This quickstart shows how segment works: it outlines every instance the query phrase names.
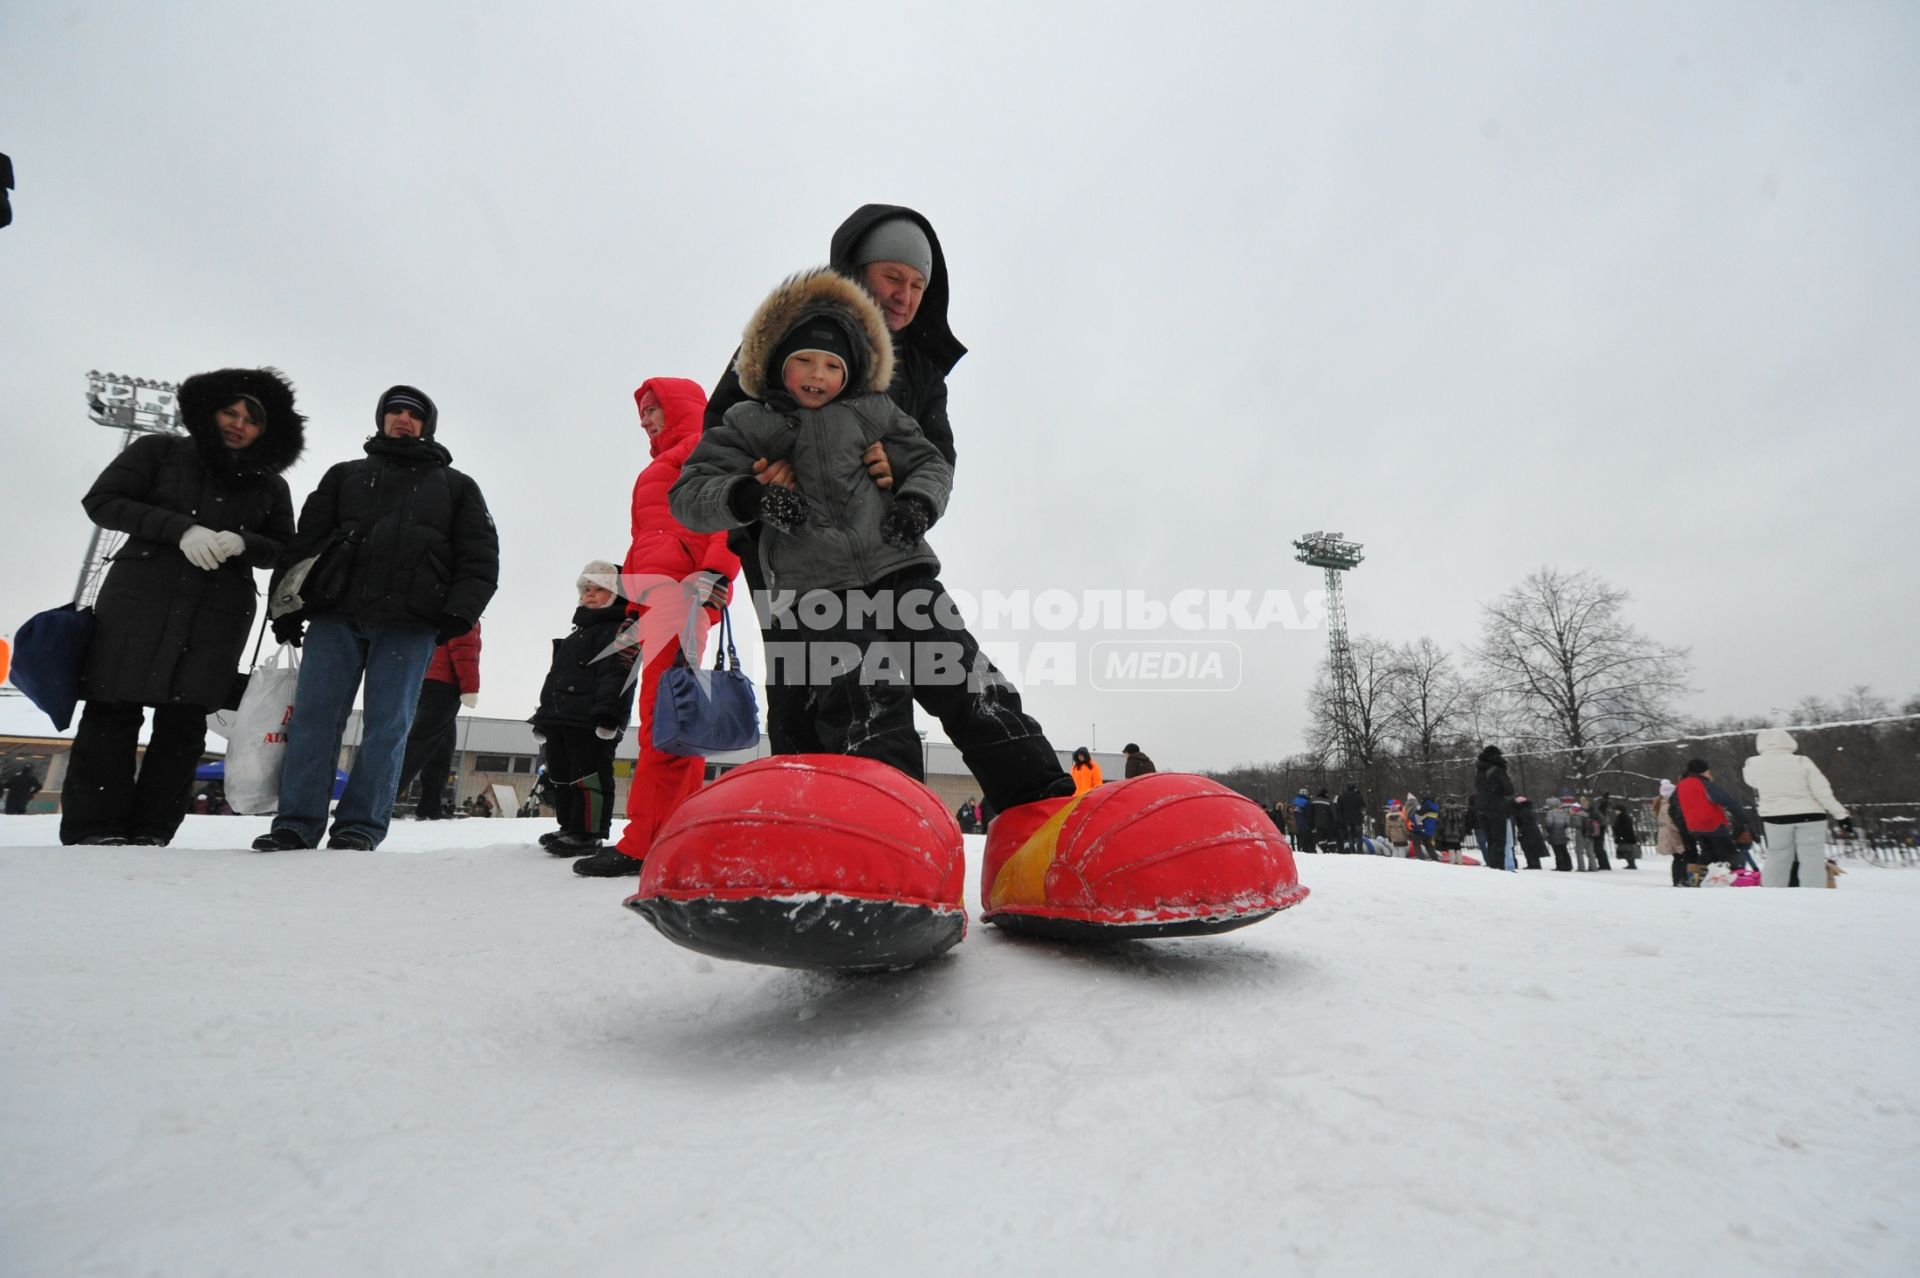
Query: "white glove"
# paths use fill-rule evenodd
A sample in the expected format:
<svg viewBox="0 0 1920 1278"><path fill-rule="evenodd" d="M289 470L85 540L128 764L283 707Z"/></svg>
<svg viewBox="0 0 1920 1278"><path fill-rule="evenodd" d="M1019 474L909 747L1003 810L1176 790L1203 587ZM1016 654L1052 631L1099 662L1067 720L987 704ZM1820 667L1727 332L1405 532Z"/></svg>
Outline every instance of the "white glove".
<svg viewBox="0 0 1920 1278"><path fill-rule="evenodd" d="M245 541L239 533L231 531L222 531L216 534L216 547L221 562L245 553L246 549Z"/></svg>
<svg viewBox="0 0 1920 1278"><path fill-rule="evenodd" d="M474 708L477 704L478 697L477 693L462 693L459 698L462 705L469 709Z"/></svg>
<svg viewBox="0 0 1920 1278"><path fill-rule="evenodd" d="M218 567L223 557L218 550L219 534L199 525L193 525L181 538L179 544L183 554L192 565L203 570L212 570Z"/></svg>
<svg viewBox="0 0 1920 1278"><path fill-rule="evenodd" d="M620 728L596 727L594 730L597 737L603 740L615 740L620 736L621 732Z"/></svg>

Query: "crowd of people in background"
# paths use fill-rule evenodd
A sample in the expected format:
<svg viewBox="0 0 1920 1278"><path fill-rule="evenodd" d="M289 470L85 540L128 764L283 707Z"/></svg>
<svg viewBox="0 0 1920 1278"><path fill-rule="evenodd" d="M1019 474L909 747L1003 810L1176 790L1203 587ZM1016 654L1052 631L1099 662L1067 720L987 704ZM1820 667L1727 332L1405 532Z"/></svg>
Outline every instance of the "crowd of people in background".
<svg viewBox="0 0 1920 1278"><path fill-rule="evenodd" d="M1502 750L1489 744L1477 757L1474 790L1458 806L1412 792L1387 804L1378 838L1367 835L1366 807L1355 782L1346 783L1339 797L1302 787L1290 802L1271 801L1268 815L1301 852L1400 854L1420 860L1463 860L1465 847L1473 847L1480 865L1499 870L1551 870L1565 872L1637 871L1646 844L1670 860L1673 886L1700 886L1719 864L1742 885L1830 887L1829 821L1844 839L1855 833L1850 813L1835 797L1825 776L1783 729L1759 731L1741 777L1755 796L1753 812L1717 781L1707 760L1691 760L1678 780L1662 780L1641 821L1640 802L1605 792L1590 796L1568 793L1546 799L1540 810L1514 788ZM1754 862L1756 845L1764 861Z"/></svg>

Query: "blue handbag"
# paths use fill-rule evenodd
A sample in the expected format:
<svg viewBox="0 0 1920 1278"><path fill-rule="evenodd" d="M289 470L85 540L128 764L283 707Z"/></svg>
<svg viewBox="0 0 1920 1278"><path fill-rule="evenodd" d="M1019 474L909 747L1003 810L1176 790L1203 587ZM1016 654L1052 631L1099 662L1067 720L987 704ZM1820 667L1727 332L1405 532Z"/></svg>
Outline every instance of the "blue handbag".
<svg viewBox="0 0 1920 1278"><path fill-rule="evenodd" d="M94 612L71 603L35 615L16 630L10 681L63 732L70 726L76 704L80 700L82 679L95 624Z"/></svg>
<svg viewBox="0 0 1920 1278"><path fill-rule="evenodd" d="M760 736L758 709L752 682L741 670L727 613L721 610L715 667L705 671L687 663L684 651L677 655L674 665L663 673L658 686L652 725L653 746L661 752L696 757L751 747Z"/></svg>

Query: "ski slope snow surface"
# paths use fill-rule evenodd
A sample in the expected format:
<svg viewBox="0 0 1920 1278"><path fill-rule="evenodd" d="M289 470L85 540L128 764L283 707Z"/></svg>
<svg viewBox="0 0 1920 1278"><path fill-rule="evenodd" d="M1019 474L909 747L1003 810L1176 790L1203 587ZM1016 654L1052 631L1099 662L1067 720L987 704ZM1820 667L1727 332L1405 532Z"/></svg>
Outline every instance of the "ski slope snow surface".
<svg viewBox="0 0 1920 1278"><path fill-rule="evenodd" d="M191 817L171 849L59 848L55 817L6 817L0 826L0 1266L5 1275L1036 1274L1915 1274L1920 1266L1920 871L1857 865L1835 892L1670 889L1663 858L1609 874L1507 873L1371 857L1302 856L1305 904L1237 934L1092 949L1022 942L976 924L949 957L912 972L848 978L718 963L674 947L619 905L631 882L581 879L532 845L542 821L399 822L380 852L242 852L264 820Z"/></svg>

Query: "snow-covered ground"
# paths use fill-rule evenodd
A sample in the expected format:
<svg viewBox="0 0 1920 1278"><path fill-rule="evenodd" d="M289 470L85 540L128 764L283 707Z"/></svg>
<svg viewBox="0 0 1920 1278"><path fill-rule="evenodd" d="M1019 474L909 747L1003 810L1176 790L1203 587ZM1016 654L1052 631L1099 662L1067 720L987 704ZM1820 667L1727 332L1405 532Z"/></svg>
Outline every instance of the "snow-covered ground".
<svg viewBox="0 0 1920 1278"><path fill-rule="evenodd" d="M848 978L719 964L675 948L618 905L628 881L583 881L530 845L542 822L400 823L381 852L242 853L263 820L191 818L173 849L61 849L51 817L0 819L0 1273L12 1275L834 1274L1915 1274L1920 1266L1920 870L1854 868L1837 892L1672 891L1663 860L1608 875L1518 874L1373 858L1303 857L1313 897L1291 913L1224 937L1085 950L1019 942L979 926L947 959L911 973Z"/></svg>

